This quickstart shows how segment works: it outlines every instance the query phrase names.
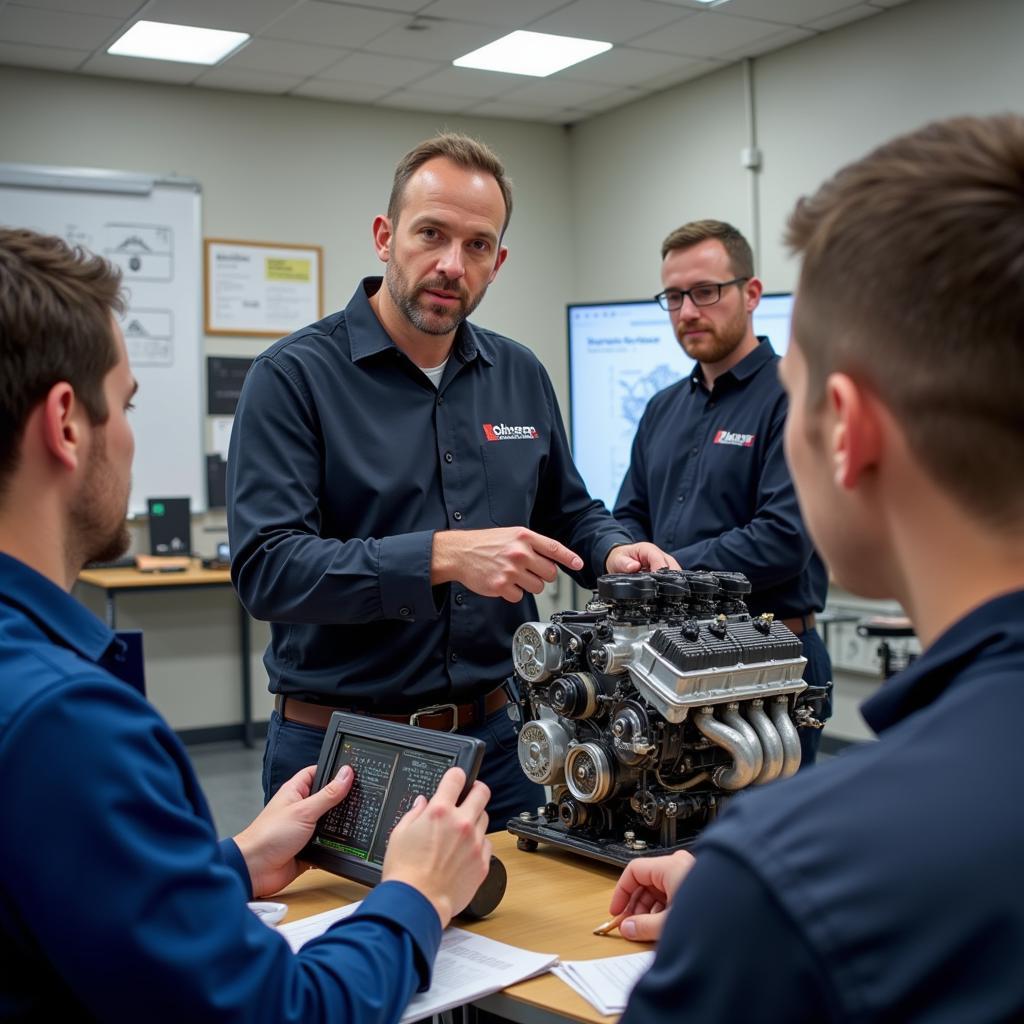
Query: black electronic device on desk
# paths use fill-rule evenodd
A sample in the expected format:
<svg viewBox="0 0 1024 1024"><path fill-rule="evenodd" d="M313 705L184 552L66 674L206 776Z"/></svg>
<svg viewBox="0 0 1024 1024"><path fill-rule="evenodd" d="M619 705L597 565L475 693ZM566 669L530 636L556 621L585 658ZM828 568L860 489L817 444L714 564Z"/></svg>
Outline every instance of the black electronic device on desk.
<svg viewBox="0 0 1024 1024"><path fill-rule="evenodd" d="M479 771L486 745L478 739L337 711L331 716L318 762L313 791L319 790L347 764L352 766L356 777L349 795L320 819L310 842L299 856L331 872L371 886L380 882L385 851L392 831L420 794L430 799L448 768L461 767L466 775L466 786L459 800L465 798ZM492 857L490 873L461 917L480 918L494 910L505 891L505 871L500 861Z"/></svg>

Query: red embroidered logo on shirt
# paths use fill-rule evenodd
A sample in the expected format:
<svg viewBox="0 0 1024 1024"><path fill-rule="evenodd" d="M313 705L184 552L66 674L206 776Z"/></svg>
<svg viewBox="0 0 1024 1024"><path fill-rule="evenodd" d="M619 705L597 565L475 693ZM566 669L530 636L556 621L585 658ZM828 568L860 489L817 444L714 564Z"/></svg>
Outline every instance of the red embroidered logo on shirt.
<svg viewBox="0 0 1024 1024"><path fill-rule="evenodd" d="M495 424L485 423L482 426L486 441L531 440L536 440L539 436L537 429L529 425L509 425L502 423Z"/></svg>
<svg viewBox="0 0 1024 1024"><path fill-rule="evenodd" d="M721 429L715 434L713 444L722 444L746 447L752 446L757 435L733 432Z"/></svg>

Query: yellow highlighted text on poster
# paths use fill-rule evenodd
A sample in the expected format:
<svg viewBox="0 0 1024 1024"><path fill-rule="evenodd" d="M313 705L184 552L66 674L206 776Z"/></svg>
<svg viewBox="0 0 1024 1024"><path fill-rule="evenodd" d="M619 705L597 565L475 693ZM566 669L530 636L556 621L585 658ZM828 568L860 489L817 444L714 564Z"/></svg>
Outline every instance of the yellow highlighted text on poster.
<svg viewBox="0 0 1024 1024"><path fill-rule="evenodd" d="M267 258L266 259L266 280L310 282L311 278L311 271L312 261L308 259L284 258Z"/></svg>

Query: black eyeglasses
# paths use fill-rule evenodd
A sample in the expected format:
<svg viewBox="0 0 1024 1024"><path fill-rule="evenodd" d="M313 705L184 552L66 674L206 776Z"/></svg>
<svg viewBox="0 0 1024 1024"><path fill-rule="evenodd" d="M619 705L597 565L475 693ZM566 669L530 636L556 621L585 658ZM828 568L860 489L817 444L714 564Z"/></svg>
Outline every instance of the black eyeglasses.
<svg viewBox="0 0 1024 1024"><path fill-rule="evenodd" d="M690 289L667 289L654 297L663 309L670 311L681 308L688 295L694 305L700 307L713 305L720 300L723 288L748 281L750 277L738 277L729 281L718 283L709 283L697 285Z"/></svg>

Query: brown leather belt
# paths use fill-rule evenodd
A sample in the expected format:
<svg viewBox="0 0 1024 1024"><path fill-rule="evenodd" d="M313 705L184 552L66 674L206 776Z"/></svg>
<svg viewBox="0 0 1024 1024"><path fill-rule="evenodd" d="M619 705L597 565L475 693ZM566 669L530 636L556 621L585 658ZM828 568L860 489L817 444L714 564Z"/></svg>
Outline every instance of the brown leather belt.
<svg viewBox="0 0 1024 1024"><path fill-rule="evenodd" d="M363 709L316 704L298 699L292 696L278 693L275 698L275 708L284 720L326 730L333 712L339 710L392 722L410 724L439 731L455 731L459 728L481 724L477 712L480 701L462 704L446 703L437 704L403 715L385 714ZM502 687L497 687L483 697L483 714L484 718L508 704L508 695Z"/></svg>
<svg viewBox="0 0 1024 1024"><path fill-rule="evenodd" d="M816 620L815 613L812 612L801 616L797 616L778 620L795 634L799 637L811 629L815 628Z"/></svg>

